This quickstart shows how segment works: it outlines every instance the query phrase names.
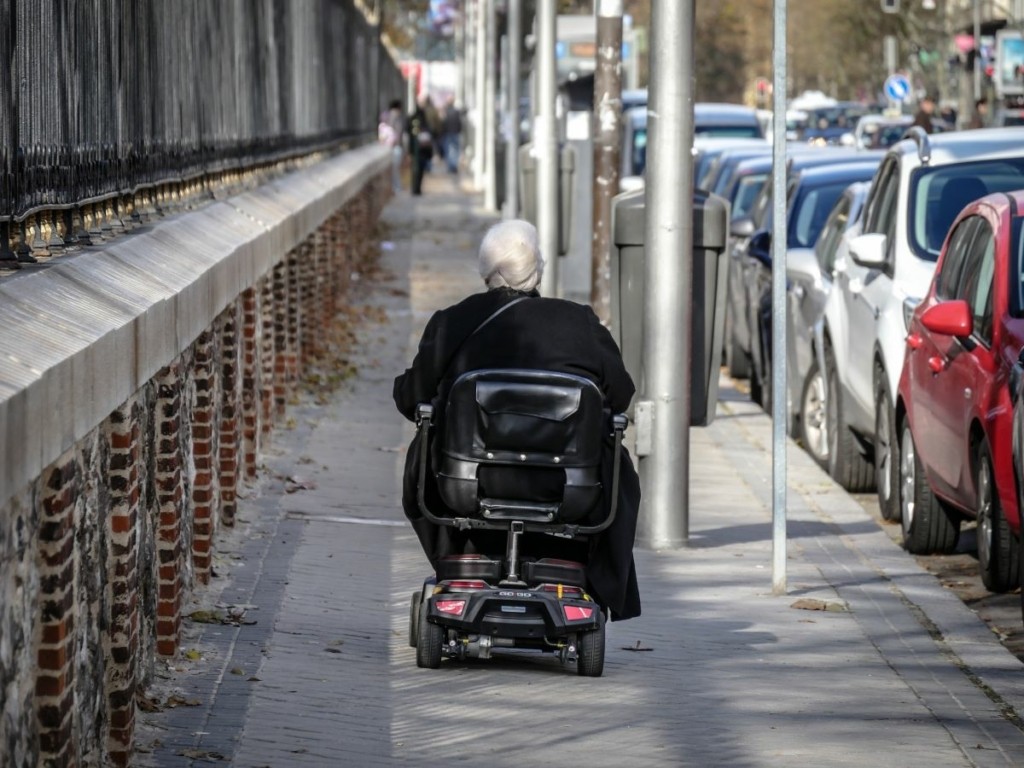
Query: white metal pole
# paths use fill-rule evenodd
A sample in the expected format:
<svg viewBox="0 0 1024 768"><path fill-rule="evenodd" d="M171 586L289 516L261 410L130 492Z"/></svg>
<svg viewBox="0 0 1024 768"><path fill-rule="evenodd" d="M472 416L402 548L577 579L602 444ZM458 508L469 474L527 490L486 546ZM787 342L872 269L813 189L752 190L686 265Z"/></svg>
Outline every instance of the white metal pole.
<svg viewBox="0 0 1024 768"><path fill-rule="evenodd" d="M787 555L787 527L786 358L786 255L787 249L786 226L786 146L785 125L787 68L786 41L787 0L774 0L773 85L773 156L772 193L773 206L772 267L772 474L773 501L772 510L773 532L772 582L774 594L785 594L787 589L786 559Z"/></svg>
<svg viewBox="0 0 1024 768"><path fill-rule="evenodd" d="M556 89L556 0L538 0L536 9L538 32L536 54L538 81L537 111L534 123L534 150L536 154L537 196L537 225L540 247L545 266L540 289L544 296L555 297L558 290L558 153L555 111Z"/></svg>
<svg viewBox="0 0 1024 768"><path fill-rule="evenodd" d="M484 164L484 207L491 212L497 209L496 170L496 92L497 74L496 70L497 34L496 7L495 0L486 0L486 49L488 53L485 64L486 88L483 119L484 133Z"/></svg>
<svg viewBox="0 0 1024 768"><path fill-rule="evenodd" d="M651 13L650 96L648 115L648 155L646 193L643 353L644 376L641 399L637 405L637 440L641 429L649 429L651 453L638 459L642 485L642 509L638 525L638 540L652 548L681 548L688 540L689 467L691 392L693 248L693 67L695 0L653 0ZM651 415L641 425L640 412Z"/></svg>
<svg viewBox="0 0 1024 768"><path fill-rule="evenodd" d="M505 197L505 218L517 218L519 214L518 204L519 186L519 161L518 157L519 139L519 112L521 73L522 19L522 0L508 0L507 43L507 127Z"/></svg>
<svg viewBox="0 0 1024 768"><path fill-rule="evenodd" d="M484 116L486 101L486 61L488 55L486 29L486 6L494 0L477 0L475 24L476 33L475 38L475 98L473 122L474 136L473 160L472 164L474 189L480 190L484 184L485 154L484 144L485 140Z"/></svg>

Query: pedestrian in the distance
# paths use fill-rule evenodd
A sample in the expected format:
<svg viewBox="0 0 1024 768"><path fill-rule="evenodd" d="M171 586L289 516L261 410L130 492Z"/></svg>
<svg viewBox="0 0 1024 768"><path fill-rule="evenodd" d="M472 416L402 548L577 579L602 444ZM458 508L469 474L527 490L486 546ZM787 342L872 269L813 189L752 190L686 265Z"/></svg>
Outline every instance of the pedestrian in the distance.
<svg viewBox="0 0 1024 768"><path fill-rule="evenodd" d="M408 117L406 125L406 131L408 142L408 148L411 161L411 194L418 196L422 194L422 179L433 153L433 145L434 139L428 125L426 113L424 107L427 98L422 98L416 105L415 109Z"/></svg>
<svg viewBox="0 0 1024 768"><path fill-rule="evenodd" d="M930 95L925 95L920 102L919 108L910 127L916 126L920 126L929 134L933 133L934 129L932 120L935 108L935 99Z"/></svg>
<svg viewBox="0 0 1024 768"><path fill-rule="evenodd" d="M432 170L432 159L434 155L441 155L443 151L440 144L441 132L441 114L430 97L424 97L422 104L427 123L427 127L432 137L433 150L430 157L427 158L425 169L428 172Z"/></svg>
<svg viewBox="0 0 1024 768"><path fill-rule="evenodd" d="M441 143L443 155L449 174L458 174L460 150L460 137L462 130L462 120L460 112L456 106L454 97L449 97L445 106L441 126Z"/></svg>
<svg viewBox="0 0 1024 768"><path fill-rule="evenodd" d="M381 144L391 149L392 190L396 193L401 190L401 167L404 154L402 138L403 130L403 118L401 106L401 101L396 99L391 101L388 108L381 115L378 128L378 138Z"/></svg>
<svg viewBox="0 0 1024 768"><path fill-rule="evenodd" d="M979 98L975 102L973 115L967 127L970 129L985 128L988 124L987 118L988 114L988 103L986 98Z"/></svg>

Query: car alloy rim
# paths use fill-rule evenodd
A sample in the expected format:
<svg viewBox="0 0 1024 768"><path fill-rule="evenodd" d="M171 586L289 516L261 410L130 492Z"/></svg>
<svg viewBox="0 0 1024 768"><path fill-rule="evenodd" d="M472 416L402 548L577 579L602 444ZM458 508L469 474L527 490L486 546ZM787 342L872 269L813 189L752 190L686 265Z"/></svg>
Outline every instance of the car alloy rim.
<svg viewBox="0 0 1024 768"><path fill-rule="evenodd" d="M904 426L901 444L900 472L902 525L905 534L909 532L913 523L915 482L915 454L913 442L909 426Z"/></svg>
<svg viewBox="0 0 1024 768"><path fill-rule="evenodd" d="M992 549L992 533L993 529L991 513L992 509L992 489L990 479L990 470L988 460L984 459L980 462L978 480L977 542L979 565L982 570L988 570Z"/></svg>
<svg viewBox="0 0 1024 768"><path fill-rule="evenodd" d="M828 414L826 405L824 376L819 372L815 373L808 385L803 408L804 432L808 449L817 459L826 459L829 454L829 443Z"/></svg>
<svg viewBox="0 0 1024 768"><path fill-rule="evenodd" d="M888 412L884 402L879 398L876 415L876 481L880 496L887 501L891 499L893 490L892 486L891 465L893 456L892 445L892 438L889 428L890 421Z"/></svg>

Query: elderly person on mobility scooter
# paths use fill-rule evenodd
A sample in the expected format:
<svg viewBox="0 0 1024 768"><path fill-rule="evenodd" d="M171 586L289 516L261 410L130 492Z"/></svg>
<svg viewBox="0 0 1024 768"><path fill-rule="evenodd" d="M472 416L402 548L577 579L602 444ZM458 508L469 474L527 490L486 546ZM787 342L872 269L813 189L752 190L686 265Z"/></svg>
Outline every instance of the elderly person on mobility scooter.
<svg viewBox="0 0 1024 768"><path fill-rule="evenodd" d="M425 328L413 365L394 380L394 399L399 411L421 427L406 459L402 505L437 575L412 600L410 638L420 666L437 667L442 654L488 656L492 645L561 650L563 661L578 660L580 675L601 675L605 614L620 621L640 615L640 600L632 552L640 495L639 480L621 440L625 412L635 390L614 340L589 307L562 299L542 298L537 291L544 265L533 224L515 219L492 226L480 243L479 271L488 289L434 314ZM536 605L530 599L550 593L584 601L580 610L566 604ZM470 591L466 600L441 600L430 596L448 592L453 584ZM574 633L566 618L582 614L590 622Z"/></svg>

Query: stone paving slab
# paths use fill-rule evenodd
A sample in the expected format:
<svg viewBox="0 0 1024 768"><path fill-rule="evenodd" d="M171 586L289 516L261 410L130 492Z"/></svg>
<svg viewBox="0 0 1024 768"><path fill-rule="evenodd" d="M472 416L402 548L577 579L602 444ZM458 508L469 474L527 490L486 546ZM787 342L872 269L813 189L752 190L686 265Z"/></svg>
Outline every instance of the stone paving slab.
<svg viewBox="0 0 1024 768"><path fill-rule="evenodd" d="M407 642L408 598L426 574L426 562L398 507L402 452L413 433L390 403L390 379L410 362L416 336L431 311L478 289L473 266L475 245L489 221L449 179L431 175L423 198L398 197L384 213L391 243L380 262L391 278L361 297L386 312L387 322L372 322L362 330L356 378L328 405L295 408L296 429L274 437L273 471L311 476L317 488L287 495L273 482L242 504L252 534L237 546L245 558L226 575L222 595L259 605L255 627L203 627L193 640L209 657L176 678L202 705L144 716L143 742L159 733L162 742L139 765L210 765L210 760L176 753L216 753L233 766L509 766L536 765L641 766L1018 766L1024 762L1024 737L1014 713L1024 713L1021 665L982 623L894 544L870 517L794 446L790 447L788 596L771 595L770 424L766 416L726 388L713 426L691 432L690 547L676 552L637 551L643 617L609 625L605 676L581 679L547 655L509 651L486 661L444 662L439 670L419 670ZM817 598L844 610L811 612L790 607L799 598Z"/></svg>

